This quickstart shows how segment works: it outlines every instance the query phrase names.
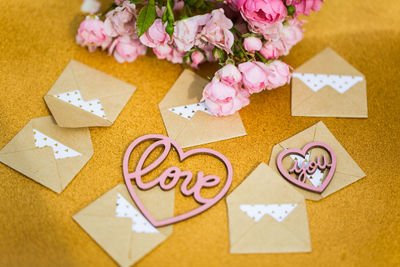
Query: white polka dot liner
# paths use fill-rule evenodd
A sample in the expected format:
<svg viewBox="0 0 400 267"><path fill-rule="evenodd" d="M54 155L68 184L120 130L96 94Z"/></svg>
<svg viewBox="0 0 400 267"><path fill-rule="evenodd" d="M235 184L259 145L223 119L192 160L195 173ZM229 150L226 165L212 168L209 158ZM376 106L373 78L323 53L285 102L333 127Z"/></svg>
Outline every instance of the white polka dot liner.
<svg viewBox="0 0 400 267"><path fill-rule="evenodd" d="M118 192L118 197L116 205L116 217L123 218L131 218L132 222L132 230L133 232L142 233L149 233L147 234L155 233L159 233L159 231L136 209L119 193Z"/></svg>
<svg viewBox="0 0 400 267"><path fill-rule="evenodd" d="M270 215L270 216L276 220L276 221L281 222L296 208L298 204L271 204L263 205L265 204L248 205L242 204L244 205L240 205L240 209L256 222L260 221L266 214Z"/></svg>
<svg viewBox="0 0 400 267"><path fill-rule="evenodd" d="M74 90L76 91L72 91L55 95L54 96L59 99L84 110L91 113L104 119L107 119L104 109L100 101L100 99L95 99L87 101L84 101L82 97L81 92L78 90Z"/></svg>
<svg viewBox="0 0 400 267"><path fill-rule="evenodd" d="M54 154L55 158L58 159L69 158L78 156L82 156L82 154L72 149L53 139L35 129L33 129L34 140L35 142L35 146L39 148L50 147L52 147Z"/></svg>
<svg viewBox="0 0 400 267"><path fill-rule="evenodd" d="M342 94L344 93L352 87L359 82L363 81L363 76L335 75L320 74L308 73L292 73L292 77L300 79L300 80L316 93L318 91L325 86L330 86L338 92Z"/></svg>
<svg viewBox="0 0 400 267"><path fill-rule="evenodd" d="M199 102L201 103L198 103L170 108L168 110L180 116L189 120L194 116L196 112L201 111L211 115L213 114L208 110L208 108L204 102Z"/></svg>
<svg viewBox="0 0 400 267"><path fill-rule="evenodd" d="M322 185L324 176L324 172L322 172L318 169L311 175L307 173L306 174L307 179L316 187L320 187ZM302 168L301 167L301 166L305 160L305 166L307 167L309 162L310 152L308 152L305 157L304 159L303 157L296 155L290 155L291 159L294 161L296 161L297 159L298 167Z"/></svg>

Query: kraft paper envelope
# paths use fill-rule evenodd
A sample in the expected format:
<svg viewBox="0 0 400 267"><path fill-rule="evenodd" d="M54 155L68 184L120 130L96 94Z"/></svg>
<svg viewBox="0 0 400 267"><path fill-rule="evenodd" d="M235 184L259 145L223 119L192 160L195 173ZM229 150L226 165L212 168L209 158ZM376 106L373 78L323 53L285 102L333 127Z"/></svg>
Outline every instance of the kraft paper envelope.
<svg viewBox="0 0 400 267"><path fill-rule="evenodd" d="M228 214L229 218L230 248L230 253L276 253L307 252L311 252L311 245L306 206L304 197L286 183L269 167L265 163L261 163L227 198Z"/></svg>
<svg viewBox="0 0 400 267"><path fill-rule="evenodd" d="M59 126L73 128L99 126L111 126L136 89L135 87L72 59L44 98L47 105Z"/></svg>
<svg viewBox="0 0 400 267"><path fill-rule="evenodd" d="M72 217L120 266L130 266L142 258L171 235L173 230L172 226L167 226L158 228L154 228L141 214L133 203L129 194L124 184L120 184L108 192L79 212ZM167 217L172 217L174 212L174 190L165 192L157 187L147 191L135 190L145 206L156 219L164 219Z"/></svg>
<svg viewBox="0 0 400 267"><path fill-rule="evenodd" d="M188 70L184 70L159 105L159 108L169 137L176 140L183 148L232 138L247 135L238 112L228 117L216 117L202 111L190 110L195 115L183 117L170 110L188 107L189 108L194 105L203 105L199 103L202 97L202 92L205 86L209 81Z"/></svg>
<svg viewBox="0 0 400 267"><path fill-rule="evenodd" d="M341 117L368 118L367 104L366 81L365 76L339 56L336 52L329 48L327 48L299 67L294 72L292 78L291 112L293 116Z"/></svg>
<svg viewBox="0 0 400 267"><path fill-rule="evenodd" d="M335 173L331 181L325 190L321 194L302 189L288 182L287 183L291 185L308 199L316 201L320 200L337 191L353 183L366 176L366 175L362 170L324 124L321 121L286 140L281 142L273 147L270 159L269 166L279 173L276 164L276 158L284 149L291 148L302 149L307 144L311 142L322 142L331 147L335 154L337 163ZM289 169L293 164L293 160L288 157L282 162L285 169ZM311 157L313 157L313 153L311 153ZM314 158L310 159L311 160L315 160Z"/></svg>
<svg viewBox="0 0 400 267"><path fill-rule="evenodd" d="M41 184L60 194L93 155L93 149L89 129L87 128L74 129L62 128L57 125L51 116L47 116L33 119L25 125L23 129L0 151L0 162L5 164Z"/></svg>

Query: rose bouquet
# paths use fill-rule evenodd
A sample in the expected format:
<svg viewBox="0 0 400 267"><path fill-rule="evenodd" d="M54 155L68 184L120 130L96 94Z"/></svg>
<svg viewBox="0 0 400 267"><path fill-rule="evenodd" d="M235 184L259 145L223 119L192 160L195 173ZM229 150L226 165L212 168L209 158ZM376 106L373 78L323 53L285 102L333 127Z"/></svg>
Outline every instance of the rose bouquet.
<svg viewBox="0 0 400 267"><path fill-rule="evenodd" d="M138 0L126 1L116 0L108 10L101 14L94 14L100 8L96 0L85 0L81 8L92 13L81 23L75 39L79 45L87 47L90 52L99 48L106 50L119 62L132 62L139 56L146 54L147 48L151 48L158 59L165 59L173 63L186 64L194 68L206 61L219 63L220 68L204 89L203 98L210 111L217 116L229 115L249 104L249 98L251 94L283 86L291 80L290 66L279 60L282 55L287 55L292 47L302 39L304 22L297 17L302 14L309 15L311 11L319 11L322 0L227 0L223 1L205 0Z"/></svg>

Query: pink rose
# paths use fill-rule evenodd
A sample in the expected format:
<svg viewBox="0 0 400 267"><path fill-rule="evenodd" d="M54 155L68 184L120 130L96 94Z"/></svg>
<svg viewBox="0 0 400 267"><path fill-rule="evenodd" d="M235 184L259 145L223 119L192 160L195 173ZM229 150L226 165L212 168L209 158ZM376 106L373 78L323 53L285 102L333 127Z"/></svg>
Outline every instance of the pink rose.
<svg viewBox="0 0 400 267"><path fill-rule="evenodd" d="M202 30L200 34L202 40L210 43L224 50L228 53L232 53L231 48L234 42L234 38L233 33L229 30L234 26L231 20L225 16L223 8L211 11L211 17L205 25Z"/></svg>
<svg viewBox="0 0 400 267"><path fill-rule="evenodd" d="M260 39L256 37L251 36L244 39L243 44L245 49L250 52L255 53L253 52L258 51L261 49L262 45L262 43Z"/></svg>
<svg viewBox="0 0 400 267"><path fill-rule="evenodd" d="M133 62L137 57L145 54L147 48L143 45L141 43L138 39L134 39L133 37L124 35L126 36L121 36L115 39L111 45L109 49L109 54L113 53L114 57L119 63L128 62Z"/></svg>
<svg viewBox="0 0 400 267"><path fill-rule="evenodd" d="M78 32L76 36L76 41L79 45L83 46L87 46L90 52L92 52L98 47L102 47L102 49L106 49L112 41L112 38L106 34L105 35L104 28L104 23L96 17L92 18L88 16L80 25Z"/></svg>
<svg viewBox="0 0 400 267"><path fill-rule="evenodd" d="M216 59L213 55L213 51L214 47L212 44L208 44L203 42L200 42L197 46L204 51L207 61L212 62L216 61Z"/></svg>
<svg viewBox="0 0 400 267"><path fill-rule="evenodd" d="M130 1L124 1L121 6L119 6L114 9L106 14L106 18L104 23L105 25L105 32L112 37L116 37L122 35L131 35L136 33L136 19L137 15L136 8L135 4L131 4Z"/></svg>
<svg viewBox="0 0 400 267"><path fill-rule="evenodd" d="M215 76L210 83L205 86L203 93L203 99L211 112L216 116L227 116L233 114L240 109L245 106L249 104L249 95L246 91L232 87L218 80Z"/></svg>
<svg viewBox="0 0 400 267"><path fill-rule="evenodd" d="M260 23L265 24L279 22L283 21L287 15L287 10L282 0L238 0L237 2L238 8L241 12L242 16L248 21L251 21Z"/></svg>
<svg viewBox="0 0 400 267"><path fill-rule="evenodd" d="M301 14L304 14L308 16L310 15L311 10L315 12L319 11L321 7L323 0L287 0L286 3L288 5L292 5L294 6L296 10L294 15L297 16Z"/></svg>
<svg viewBox="0 0 400 267"><path fill-rule="evenodd" d="M192 65L191 63L191 65L192 67L197 69L199 64L203 63L204 61L205 63L205 57L203 53L199 51L196 51L191 54Z"/></svg>
<svg viewBox="0 0 400 267"><path fill-rule="evenodd" d="M83 0L81 7L81 11L85 13L94 14L98 12L101 4L96 0Z"/></svg>
<svg viewBox="0 0 400 267"><path fill-rule="evenodd" d="M210 14L206 14L204 15L200 15L177 21L175 25L174 30L173 38L177 48L182 52L186 52L190 50L194 46L197 39L199 31L201 26L205 25L209 19Z"/></svg>
<svg viewBox="0 0 400 267"><path fill-rule="evenodd" d="M146 46L154 48L154 47L168 43L170 41L170 37L166 31L165 30L166 23L164 26L161 19L156 19L154 22L144 34L139 38L142 44L146 45Z"/></svg>
<svg viewBox="0 0 400 267"><path fill-rule="evenodd" d="M282 29L283 25L282 22L268 23L262 23L250 20L248 20L248 24L250 31L261 35L267 40L276 40L280 38L280 33Z"/></svg>
<svg viewBox="0 0 400 267"><path fill-rule="evenodd" d="M232 64L228 64L226 65L216 72L215 76L219 78L222 82L233 87L235 87L235 85L238 85L242 80L242 76L240 72L236 66Z"/></svg>
<svg viewBox="0 0 400 267"><path fill-rule="evenodd" d="M290 82L291 74L289 65L286 64L279 60L276 60L266 66L266 70L268 82L267 89L269 90L285 85L285 84Z"/></svg>
<svg viewBox="0 0 400 267"><path fill-rule="evenodd" d="M286 46L288 53L291 48L292 47L300 41L302 40L303 36L303 29L302 25L304 24L303 22L297 19L293 19L289 21L288 25L284 26L281 31L281 39Z"/></svg>
<svg viewBox="0 0 400 267"><path fill-rule="evenodd" d="M173 49L170 45L166 44L158 46L154 48L153 47L153 52L154 52L158 59L165 59L172 53L172 49Z"/></svg>
<svg viewBox="0 0 400 267"><path fill-rule="evenodd" d="M285 44L280 40L274 40L276 41L271 41L264 43L263 47L260 49L260 53L267 59L274 59L278 58L282 55L286 55L288 51L287 50Z"/></svg>
<svg viewBox="0 0 400 267"><path fill-rule="evenodd" d="M266 69L266 65L264 63L255 61L253 62L247 62L239 64L238 67L240 71L242 74L242 81L245 88L250 94L260 92L266 88L268 84Z"/></svg>

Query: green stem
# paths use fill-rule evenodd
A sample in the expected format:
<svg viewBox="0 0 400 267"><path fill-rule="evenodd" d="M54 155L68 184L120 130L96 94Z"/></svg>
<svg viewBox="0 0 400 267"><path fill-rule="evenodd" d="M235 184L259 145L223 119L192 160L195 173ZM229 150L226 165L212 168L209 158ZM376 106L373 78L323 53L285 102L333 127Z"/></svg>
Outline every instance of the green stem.
<svg viewBox="0 0 400 267"><path fill-rule="evenodd" d="M257 56L261 59L263 63L268 63L268 61L264 56L263 57L259 51L257 51L255 52Z"/></svg>

